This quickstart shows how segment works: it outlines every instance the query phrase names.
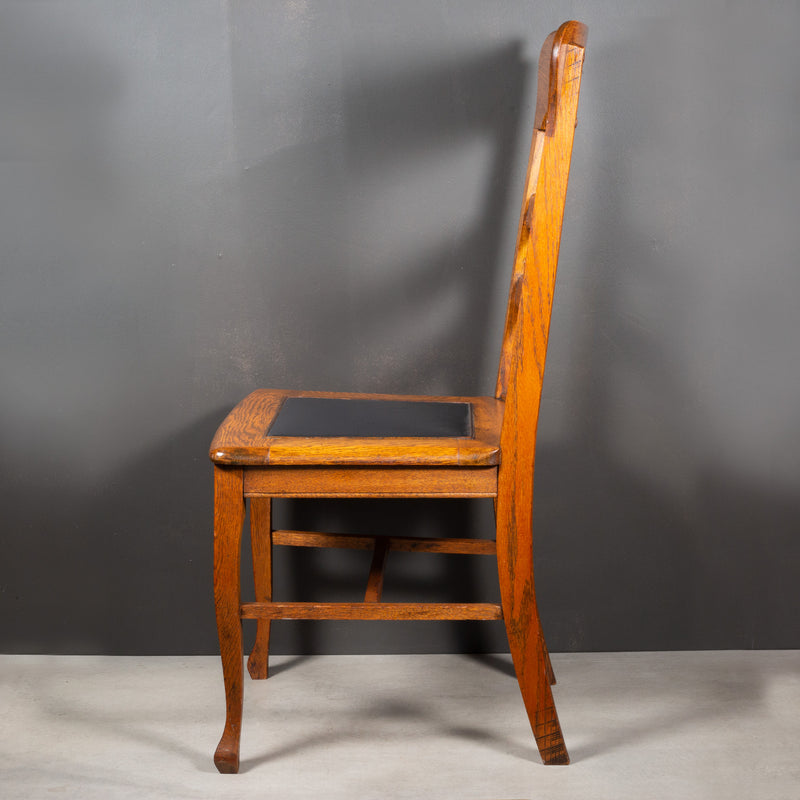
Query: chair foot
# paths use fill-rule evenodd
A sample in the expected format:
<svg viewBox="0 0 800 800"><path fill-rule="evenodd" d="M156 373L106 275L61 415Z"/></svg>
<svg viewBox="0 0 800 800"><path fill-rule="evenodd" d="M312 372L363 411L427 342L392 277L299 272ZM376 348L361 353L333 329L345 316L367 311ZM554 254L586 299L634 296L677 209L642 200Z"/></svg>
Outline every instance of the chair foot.
<svg viewBox="0 0 800 800"><path fill-rule="evenodd" d="M240 744L239 737L239 733L226 726L225 730L214 755L214 763L219 772L223 774L233 774L238 773L239 767L239 750Z"/></svg>
<svg viewBox="0 0 800 800"><path fill-rule="evenodd" d="M534 713L534 735L544 765L568 765L570 761L554 705Z"/></svg>
<svg viewBox="0 0 800 800"><path fill-rule="evenodd" d="M521 648L515 647L516 641L511 647L521 693L541 759L545 765L568 765L570 761L564 740L551 689L551 682L546 665L548 660L543 652L538 663Z"/></svg>
<svg viewBox="0 0 800 800"><path fill-rule="evenodd" d="M542 761L546 764L569 764L569 758L555 707L551 686L555 679L542 633L533 584L533 569L530 513L521 513L532 508L531 503L524 498L515 503L497 503L497 538L498 570L503 608L503 615L511 654L524 704Z"/></svg>

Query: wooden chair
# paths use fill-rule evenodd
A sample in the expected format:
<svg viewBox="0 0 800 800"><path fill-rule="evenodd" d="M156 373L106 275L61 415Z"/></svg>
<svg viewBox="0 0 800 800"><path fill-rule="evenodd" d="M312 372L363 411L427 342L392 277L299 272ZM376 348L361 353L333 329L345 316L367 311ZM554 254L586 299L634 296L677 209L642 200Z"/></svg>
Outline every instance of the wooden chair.
<svg viewBox="0 0 800 800"><path fill-rule="evenodd" d="M587 28L570 20L546 39L539 61L537 106L495 397L429 397L256 390L235 407L216 432L210 451L215 477L214 546L214 592L227 705L225 729L213 759L220 772L238 772L243 693L242 619L258 619L255 645L247 664L253 679L267 678L270 622L277 619L458 620L504 620L521 692L541 757L549 765L569 762L551 691L554 678L542 633L534 593L531 528L535 439L563 215ZM272 530L271 498L365 498L494 498L497 539L489 540L370 537ZM502 605L475 603L382 603L383 566L390 550L454 553L496 554ZM374 550L363 603L278 602L272 599L272 545L361 548ZM249 502L256 602L240 602L240 552L246 498Z"/></svg>

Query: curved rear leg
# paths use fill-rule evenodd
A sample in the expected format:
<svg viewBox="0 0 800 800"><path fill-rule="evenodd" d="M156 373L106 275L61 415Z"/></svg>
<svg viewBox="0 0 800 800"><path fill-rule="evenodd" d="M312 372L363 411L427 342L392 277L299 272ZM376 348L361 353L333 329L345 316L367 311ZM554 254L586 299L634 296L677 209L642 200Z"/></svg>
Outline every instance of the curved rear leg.
<svg viewBox="0 0 800 800"><path fill-rule="evenodd" d="M557 683L555 674L552 665L548 650L543 640L544 653L545 657L545 666L547 673L548 680L551 685L555 685Z"/></svg>
<svg viewBox="0 0 800 800"><path fill-rule="evenodd" d="M507 506L497 503L497 542L498 570L504 618L511 653L524 703L542 760L546 764L569 764L569 758L552 696L551 683L555 681L542 633L534 592L531 530L528 518L517 525L514 502Z"/></svg>
<svg viewBox="0 0 800 800"><path fill-rule="evenodd" d="M570 763L569 757L564 740L550 687L551 683L546 666L546 652L543 641L539 635L531 630L526 634L521 634L515 626L506 624L510 647L524 703L542 760L546 764L566 765ZM531 637L536 644L532 647L527 646L525 639Z"/></svg>
<svg viewBox="0 0 800 800"><path fill-rule="evenodd" d="M255 598L257 602L269 602L272 598L272 538L271 515L271 498L254 498L250 499L250 533L254 576ZM260 618L257 622L257 627L255 643L247 662L248 671L252 679L266 679L268 675L268 667L270 628L270 620Z"/></svg>
<svg viewBox="0 0 800 800"><path fill-rule="evenodd" d="M240 571L241 537L244 513L242 470L215 467L214 552L214 586L215 606L226 697L226 724L214 757L215 766L222 773L238 773L243 694L243 668L242 631L240 613Z"/></svg>

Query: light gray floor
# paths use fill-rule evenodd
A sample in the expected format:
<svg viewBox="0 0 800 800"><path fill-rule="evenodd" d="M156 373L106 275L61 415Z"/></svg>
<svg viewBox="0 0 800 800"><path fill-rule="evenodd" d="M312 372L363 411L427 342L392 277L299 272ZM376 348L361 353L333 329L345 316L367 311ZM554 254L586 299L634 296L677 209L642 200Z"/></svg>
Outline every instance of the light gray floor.
<svg viewBox="0 0 800 800"><path fill-rule="evenodd" d="M221 672L218 658L0 656L0 798L319 798L348 800L406 798L505 800L513 798L581 799L735 798L800 799L800 651L767 652L644 653L554 655L556 700L573 765L549 768L540 764L507 656L476 658L453 655L274 657L274 675L267 682L246 681L241 773L237 776L217 775L211 757L225 718Z"/></svg>

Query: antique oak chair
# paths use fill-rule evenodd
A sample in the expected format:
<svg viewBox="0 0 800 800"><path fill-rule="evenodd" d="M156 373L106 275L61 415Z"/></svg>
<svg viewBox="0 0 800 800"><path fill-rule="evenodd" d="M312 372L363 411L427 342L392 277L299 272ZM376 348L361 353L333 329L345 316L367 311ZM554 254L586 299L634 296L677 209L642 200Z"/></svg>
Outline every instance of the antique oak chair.
<svg viewBox="0 0 800 800"><path fill-rule="evenodd" d="M226 726L213 759L220 772L238 772L243 696L242 619L257 619L256 642L247 662L253 679L267 678L270 622L277 619L446 620L503 620L522 696L541 757L546 764L565 764L569 761L551 691L554 679L539 620L534 591L531 530L535 439L587 27L571 20L547 37L540 56L536 113L495 397L429 397L256 390L234 408L216 432L209 452L214 465L214 591L227 706ZM368 498L494 498L496 539L374 537L272 530L271 498ZM390 550L454 553L496 554L502 605L475 603L381 603L384 564ZM363 603L279 602L272 599L272 545L357 548L374 550ZM241 534L249 498L255 601L242 603L240 596Z"/></svg>

